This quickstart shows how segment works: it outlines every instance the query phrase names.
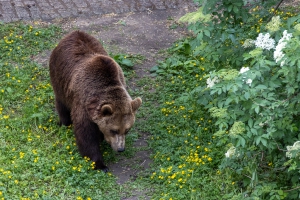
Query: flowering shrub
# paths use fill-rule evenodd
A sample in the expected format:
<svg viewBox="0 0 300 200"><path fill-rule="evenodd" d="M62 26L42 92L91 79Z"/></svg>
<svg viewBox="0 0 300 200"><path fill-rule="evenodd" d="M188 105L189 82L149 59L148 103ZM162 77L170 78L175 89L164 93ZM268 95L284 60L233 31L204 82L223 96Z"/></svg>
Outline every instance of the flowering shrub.
<svg viewBox="0 0 300 200"><path fill-rule="evenodd" d="M299 122L300 106L299 108L300 98L299 88L300 82L300 58L299 54L300 50L299 30L297 30L298 22L298 18L289 18L286 23L289 24L288 31L281 28L270 33L260 33L255 40L248 40L243 56L244 60L244 67L241 67L240 72L230 68L217 71L212 71L207 76L207 87L201 94L199 99L211 112L216 119L216 124L219 130L214 135L219 138L219 145L232 145L225 154L226 158L221 166L224 167L229 167L239 173L249 174L249 185L252 190L263 190L258 186L262 184L261 179L268 179L275 180L271 173L279 172L284 181L277 184L286 189L299 188L300 181L295 177L299 177L299 146L297 141L293 146L286 146L300 139L299 134L300 126ZM288 194L280 190L276 191L278 196L282 195L292 199L299 195L297 189L291 189ZM271 195L271 191L276 189L273 184L270 194L264 189L264 193L268 193L270 197L275 198L276 194ZM286 169L292 162L294 171ZM267 26L270 30L271 25L267 24L265 31L268 31ZM219 80L212 85L210 80ZM287 162L291 157L293 161ZM282 177L290 177L288 180ZM279 20L278 15L275 19ZM254 192L252 197L256 196Z"/></svg>
<svg viewBox="0 0 300 200"><path fill-rule="evenodd" d="M229 174L239 186L227 191L228 199L299 199L299 150L298 146L300 125L299 120L299 85L300 79L299 66L299 56L300 48L299 38L300 32L299 17L289 12L285 12L272 9L266 3L271 3L276 1L249 1L232 0L222 1L215 0L211 1L195 0L203 5L201 9L184 17L183 21L189 22L189 29L193 31L193 37L177 43L171 50L172 56L151 70L162 77L173 77L179 75L184 78L180 87L172 89L178 94L171 97L175 100L177 95L181 96L175 102L183 102L187 105L196 105L194 110L199 110L199 117L210 115L212 117L211 121L215 126L210 129L215 138L211 143L215 148L222 152L222 159L217 160L212 156L214 163L219 165L221 173ZM178 121L177 126L193 126L187 122ZM202 78L198 82L194 82L195 74ZM199 179L203 179L201 172L196 175ZM201 132L200 136L205 137L207 133ZM170 118L173 113L167 113ZM202 73L200 69L205 69Z"/></svg>

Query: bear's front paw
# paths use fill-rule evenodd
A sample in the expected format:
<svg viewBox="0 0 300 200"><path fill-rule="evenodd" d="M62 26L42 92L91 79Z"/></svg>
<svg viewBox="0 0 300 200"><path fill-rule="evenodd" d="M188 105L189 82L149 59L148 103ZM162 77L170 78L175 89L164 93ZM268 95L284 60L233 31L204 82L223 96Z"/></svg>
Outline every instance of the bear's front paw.
<svg viewBox="0 0 300 200"><path fill-rule="evenodd" d="M109 170L109 168L105 166L105 168L101 169L104 173L107 173Z"/></svg>
<svg viewBox="0 0 300 200"><path fill-rule="evenodd" d="M106 165L104 165L102 161L100 161L96 162L96 164L95 169L98 170L100 169L101 170L105 173L106 173L110 170L109 169Z"/></svg>

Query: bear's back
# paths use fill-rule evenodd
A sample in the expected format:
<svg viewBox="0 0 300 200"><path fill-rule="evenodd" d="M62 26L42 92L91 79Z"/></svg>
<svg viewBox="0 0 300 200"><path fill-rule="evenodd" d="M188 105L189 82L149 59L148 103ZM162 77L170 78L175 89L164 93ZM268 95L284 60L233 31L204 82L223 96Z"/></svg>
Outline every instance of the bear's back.
<svg viewBox="0 0 300 200"><path fill-rule="evenodd" d="M90 55L99 54L108 56L107 52L104 49L98 40L84 32L80 31L74 31L67 35L62 39L58 45L54 50L53 53L57 52L56 53L57 59L61 56L65 57L68 56L75 60L80 59L83 57L87 58Z"/></svg>
<svg viewBox="0 0 300 200"><path fill-rule="evenodd" d="M65 42L67 46L65 47L72 46L72 50L71 48L70 51L67 52L71 52L73 55L80 56L85 56L89 54L100 54L108 56L107 52L104 49L100 43L97 39L91 36L84 32L80 31L75 31L66 36L65 40L66 40ZM64 41L64 40L62 41L63 43Z"/></svg>
<svg viewBox="0 0 300 200"><path fill-rule="evenodd" d="M81 91L86 91L79 93L82 95L83 93L90 92L95 89L96 90L104 89L108 86L117 86L126 87L124 76L121 68L113 59L109 57L107 53L97 39L81 31L74 31L64 37L53 51L50 57L49 68L50 66L50 79L57 99L59 99L65 104L69 105L73 98L74 92Z"/></svg>
<svg viewBox="0 0 300 200"><path fill-rule="evenodd" d="M98 40L84 32L80 31L74 31L64 37L54 49L51 54L49 63L50 73L51 82L54 90L57 96L65 96L65 95L69 89L69 85L73 76L74 76L77 70L83 70L80 68L84 67L87 60L97 55L101 55L108 56L107 52L104 49Z"/></svg>

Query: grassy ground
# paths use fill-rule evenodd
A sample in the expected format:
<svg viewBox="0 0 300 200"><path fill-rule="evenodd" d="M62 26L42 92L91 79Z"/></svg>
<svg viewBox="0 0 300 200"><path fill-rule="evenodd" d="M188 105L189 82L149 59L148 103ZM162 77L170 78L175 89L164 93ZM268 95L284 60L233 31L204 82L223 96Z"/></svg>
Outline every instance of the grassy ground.
<svg viewBox="0 0 300 200"><path fill-rule="evenodd" d="M188 94L195 85L205 83L203 77L206 71L202 66L193 62L190 65L197 69L191 75L184 70L178 70L178 74L172 76L171 74L156 78L154 82L146 79L140 81L147 81L148 86L155 88L156 93L148 93L143 96L148 100L148 104L144 106L145 116L149 116L137 126L144 131L149 131L152 133L150 142L150 147L154 152L153 158L154 164L148 177L153 185L157 186L153 199L226 199L226 195L234 191L236 185L226 173L226 171L221 172L218 168L220 161L224 155L222 151L216 148L217 141L213 135L214 131L212 125L213 121L194 99L186 98L181 94Z"/></svg>
<svg viewBox="0 0 300 200"><path fill-rule="evenodd" d="M191 88L203 82L203 75L208 72L200 64L193 61L185 64L191 67L197 67L192 74L184 71L154 79L148 77L140 80L137 85L140 89L129 92L134 96L143 96L143 106L140 110L137 117L139 119L127 141L128 145L127 156L132 156L134 152L139 150L131 145L141 131L151 133L149 144L153 152L154 163L151 169L140 174L136 181L117 186L114 176L110 173L106 174L93 170L93 164L88 158L83 159L78 153L71 127L58 127L57 122L58 118L54 110L54 95L50 84L48 69L34 62L32 58L45 50L53 48L61 36L61 30L54 26L42 27L20 24L1 24L0 33L0 68L1 72L0 83L0 199L117 199L134 195L133 190L138 197L139 191L148 191L147 195L153 199L220 199L234 190L236 184L227 176L226 171L221 173L217 168L220 159L225 154L215 148L212 126L212 121L193 99L182 98L182 93L190 93ZM115 59L124 65L127 74L131 76L130 68L132 61L141 59L137 56L115 55ZM113 161L117 158L106 144L103 150L105 160Z"/></svg>

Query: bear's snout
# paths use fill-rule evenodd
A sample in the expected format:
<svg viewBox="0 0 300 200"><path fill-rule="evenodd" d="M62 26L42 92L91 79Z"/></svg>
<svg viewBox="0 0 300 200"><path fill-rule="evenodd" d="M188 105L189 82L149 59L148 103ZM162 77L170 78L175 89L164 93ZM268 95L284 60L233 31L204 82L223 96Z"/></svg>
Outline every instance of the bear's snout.
<svg viewBox="0 0 300 200"><path fill-rule="evenodd" d="M118 148L117 151L120 152L124 152L125 150L125 148Z"/></svg>
<svg viewBox="0 0 300 200"><path fill-rule="evenodd" d="M122 135L108 136L104 134L105 138L105 139L110 145L115 152L121 152L125 151L125 135Z"/></svg>

